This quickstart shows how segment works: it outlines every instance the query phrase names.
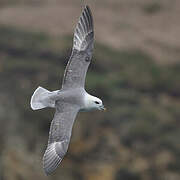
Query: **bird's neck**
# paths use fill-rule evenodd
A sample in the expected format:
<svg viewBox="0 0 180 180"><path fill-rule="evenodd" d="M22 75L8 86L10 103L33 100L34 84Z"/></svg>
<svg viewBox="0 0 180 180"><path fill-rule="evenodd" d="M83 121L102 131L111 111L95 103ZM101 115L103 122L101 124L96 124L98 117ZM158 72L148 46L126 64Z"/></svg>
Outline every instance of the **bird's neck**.
<svg viewBox="0 0 180 180"><path fill-rule="evenodd" d="M84 106L83 111L89 111L93 110L94 106L93 108L93 100L95 97L87 93L85 93L84 98Z"/></svg>

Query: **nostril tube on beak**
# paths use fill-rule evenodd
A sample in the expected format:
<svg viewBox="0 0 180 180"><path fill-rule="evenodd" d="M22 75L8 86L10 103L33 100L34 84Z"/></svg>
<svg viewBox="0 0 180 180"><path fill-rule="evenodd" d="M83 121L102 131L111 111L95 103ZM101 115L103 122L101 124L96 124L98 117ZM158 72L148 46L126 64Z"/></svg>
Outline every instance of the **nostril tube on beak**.
<svg viewBox="0 0 180 180"><path fill-rule="evenodd" d="M106 111L106 109L103 105L99 108L101 108L101 110Z"/></svg>

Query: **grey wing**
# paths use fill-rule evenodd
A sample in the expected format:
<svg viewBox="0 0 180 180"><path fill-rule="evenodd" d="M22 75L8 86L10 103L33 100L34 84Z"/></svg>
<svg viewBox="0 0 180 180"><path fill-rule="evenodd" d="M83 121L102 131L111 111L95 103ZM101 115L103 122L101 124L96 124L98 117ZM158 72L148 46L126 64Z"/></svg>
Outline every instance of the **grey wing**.
<svg viewBox="0 0 180 180"><path fill-rule="evenodd" d="M43 158L43 167L46 174L48 175L54 171L60 163L62 160L67 151L70 140L73 124L76 116L79 110L78 106L62 102L56 102L56 111L53 120L52 119L49 135L48 145L44 155Z"/></svg>
<svg viewBox="0 0 180 180"><path fill-rule="evenodd" d="M85 79L87 70L89 65L91 61L93 48L94 40L93 20L91 12L88 6L86 6L83 11L75 30L73 44L73 48L72 53L65 70L64 77L62 85L62 88L68 89L69 88L84 87Z"/></svg>

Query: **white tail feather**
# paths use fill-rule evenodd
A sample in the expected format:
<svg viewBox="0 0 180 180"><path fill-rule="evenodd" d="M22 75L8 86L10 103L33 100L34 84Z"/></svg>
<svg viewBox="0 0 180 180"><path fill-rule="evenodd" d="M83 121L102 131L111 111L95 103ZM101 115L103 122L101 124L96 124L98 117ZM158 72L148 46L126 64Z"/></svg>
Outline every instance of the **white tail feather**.
<svg viewBox="0 0 180 180"><path fill-rule="evenodd" d="M50 97L52 97L52 93L54 92L51 92L41 87L38 87L33 94L31 98L31 107L34 111L35 110L41 109L47 107L53 107L54 109L55 105L55 100L54 100Z"/></svg>

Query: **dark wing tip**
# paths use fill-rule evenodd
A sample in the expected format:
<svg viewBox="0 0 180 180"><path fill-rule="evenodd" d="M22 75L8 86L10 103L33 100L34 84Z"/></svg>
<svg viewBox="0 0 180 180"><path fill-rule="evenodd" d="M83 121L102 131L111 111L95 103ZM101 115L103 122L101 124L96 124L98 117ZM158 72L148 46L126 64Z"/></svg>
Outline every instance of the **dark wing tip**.
<svg viewBox="0 0 180 180"><path fill-rule="evenodd" d="M89 8L90 10L89 5L85 5L85 8Z"/></svg>
<svg viewBox="0 0 180 180"><path fill-rule="evenodd" d="M55 150L56 146L55 147L56 143L51 143L53 144L49 145L48 146L43 157L43 168L45 172L46 175L48 175L52 173L58 166L62 160L61 156L60 158L59 156L56 152L56 148Z"/></svg>
<svg viewBox="0 0 180 180"><path fill-rule="evenodd" d="M87 4L85 7L85 9L88 13L91 19L92 22L93 20L92 13L90 8Z"/></svg>
<svg viewBox="0 0 180 180"><path fill-rule="evenodd" d="M93 30L94 32L93 23L93 19L91 11L88 5L86 5L81 15L78 23L75 30L74 37L73 49L75 49L81 51L86 49L89 45L89 44L93 42L94 35ZM89 36L91 37L88 37Z"/></svg>

